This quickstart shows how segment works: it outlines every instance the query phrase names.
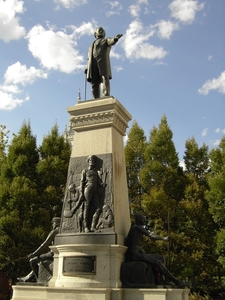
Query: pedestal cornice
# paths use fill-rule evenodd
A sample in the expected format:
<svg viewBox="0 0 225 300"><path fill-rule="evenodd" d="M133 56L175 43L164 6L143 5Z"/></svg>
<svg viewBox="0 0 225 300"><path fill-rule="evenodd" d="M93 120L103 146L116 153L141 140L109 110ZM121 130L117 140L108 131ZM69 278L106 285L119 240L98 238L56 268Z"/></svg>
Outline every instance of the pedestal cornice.
<svg viewBox="0 0 225 300"><path fill-rule="evenodd" d="M76 131L82 131L86 130L103 128L108 127L113 127L123 135L127 134L126 133L126 128L128 127L128 123L132 118L128 111L126 110L118 100L112 97L107 97L99 99L81 102L76 105L72 107L67 108L67 110L71 115L70 119L73 124L73 129Z"/></svg>

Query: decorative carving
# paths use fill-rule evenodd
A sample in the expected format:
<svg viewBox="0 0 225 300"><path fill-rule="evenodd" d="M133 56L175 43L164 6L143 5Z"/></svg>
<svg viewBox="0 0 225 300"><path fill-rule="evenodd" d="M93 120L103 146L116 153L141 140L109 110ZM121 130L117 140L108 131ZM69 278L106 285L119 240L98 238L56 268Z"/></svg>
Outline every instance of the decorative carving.
<svg viewBox="0 0 225 300"><path fill-rule="evenodd" d="M127 126L127 122L121 118L118 114L113 111L108 111L110 112L103 112L92 114L86 114L84 115L71 118L71 120L73 124L73 129L76 130L80 128L88 127L89 126L104 127L107 125L112 125L123 135L125 135Z"/></svg>
<svg viewBox="0 0 225 300"><path fill-rule="evenodd" d="M112 173L111 169L112 163L112 154L104 154L104 155L84 157L71 158L68 174L67 183L63 207L62 216L61 228L60 232L65 233L92 232L96 231L100 232L104 231L113 231L114 220L113 213L112 180Z"/></svg>

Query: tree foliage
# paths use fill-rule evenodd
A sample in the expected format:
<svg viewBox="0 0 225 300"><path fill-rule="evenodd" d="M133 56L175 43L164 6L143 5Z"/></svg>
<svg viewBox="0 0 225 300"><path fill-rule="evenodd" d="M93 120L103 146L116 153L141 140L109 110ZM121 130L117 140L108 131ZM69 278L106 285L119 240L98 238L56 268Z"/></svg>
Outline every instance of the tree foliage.
<svg viewBox="0 0 225 300"><path fill-rule="evenodd" d="M6 152L8 145L8 135L9 131L5 128L7 127L3 125L0 125L0 166L3 162L3 161L6 157Z"/></svg>
<svg viewBox="0 0 225 300"><path fill-rule="evenodd" d="M36 142L36 138L32 133L30 123L23 122L18 134L14 135L11 143L7 145L6 128L2 126L1 143L1 157L0 174L0 203L1 207L0 212L0 268L6 271L14 281L17 275L22 275L31 270L27 260L17 259L23 257L30 253L41 244L47 235L51 227L51 219L59 211L52 211L55 206L61 207L62 190L62 186L66 181L67 171L70 154L70 148L67 142L64 142L63 137L59 135L57 125L53 126L52 131L48 136L44 138L42 145L38 148ZM6 146L8 146L8 151L6 151Z"/></svg>
<svg viewBox="0 0 225 300"><path fill-rule="evenodd" d="M178 235L182 234L184 238L181 242L178 237L174 244L177 249L183 248L181 258L183 261L183 266L186 261L186 267L182 270L181 274L191 279L193 290L197 285L203 289L208 289L208 281L212 280L213 276L217 275L217 266L214 248L216 226L209 211L208 203L205 197L208 187L209 162L208 147L204 144L199 148L194 138L192 138L186 141L186 148L184 157L186 182L183 199L179 203L177 209L178 222L179 226L177 232Z"/></svg>
<svg viewBox="0 0 225 300"><path fill-rule="evenodd" d="M215 202L215 198L225 207L221 200L221 194L224 190L224 177L223 168L225 156L222 149L225 144L224 139L220 146L220 150L213 150L211 154L211 168L208 148L204 143L200 148L194 138L188 139L185 145L184 168L180 166L179 159L172 139L173 134L164 115L158 127L153 127L150 133L149 141L145 140L145 146L140 153L134 150L139 147L140 136L144 136L144 132L135 122L129 133L128 142L125 149L128 177L129 196L132 197L132 203L137 203L134 212L143 212L147 218L149 227L157 233L163 236L170 234L171 240L169 246L164 242L152 242L145 239L145 248L146 252L163 254L172 273L179 277L190 281L193 290L201 290L210 291L219 287L218 281L218 271L221 271L217 261L218 256L215 249L217 227L214 220L220 220L220 225L224 224L224 212L219 212L219 202ZM219 261L224 257L225 231L221 230L217 236L217 242L221 247L217 246L217 251L221 253ZM142 162L134 171L132 175L136 180L131 180L131 167L141 160ZM215 188L212 196L210 186L215 183ZM205 196L211 197L210 208ZM141 187L141 196L137 191ZM215 171L219 175L216 179Z"/></svg>
<svg viewBox="0 0 225 300"><path fill-rule="evenodd" d="M137 213L141 212L141 203L143 191L143 188L140 181L140 170L144 167L145 163L144 153L146 148L146 138L144 132L144 130L140 128L137 122L135 121L132 126L131 130L129 131L128 136L127 142L125 148L125 154L127 174L128 186L128 190L130 203L131 215L133 221L133 216Z"/></svg>
<svg viewBox="0 0 225 300"><path fill-rule="evenodd" d="M176 201L182 196L182 171L179 166L179 160L172 138L173 135L171 130L168 125L166 117L163 116L158 128L154 127L151 131L148 145L147 145L145 153L145 165L141 172L141 180L144 190L143 205L145 212L149 214L151 218L157 218L161 219L162 227L165 231L167 227L167 215L169 210L172 214L176 206Z"/></svg>
<svg viewBox="0 0 225 300"><path fill-rule="evenodd" d="M218 260L224 268L225 266L225 229L224 231L225 223L225 137L223 137L219 145L216 149L212 149L210 153L211 171L210 175L208 179L208 182L210 189L206 194L207 199L209 204L209 210L212 215L214 220L219 228L217 233L216 244L216 249L218 256Z"/></svg>
<svg viewBox="0 0 225 300"><path fill-rule="evenodd" d="M67 172L69 163L69 159L71 150L70 145L67 141L64 141L64 136L59 134L57 124L55 124L52 129L50 133L43 138L43 142L39 149L40 156L41 158L37 165L37 169L39 184L39 193L42 195L41 202L43 209L48 207L48 213L52 218L54 213L55 214L59 215L61 211L63 194L64 192L63 186L66 182Z"/></svg>

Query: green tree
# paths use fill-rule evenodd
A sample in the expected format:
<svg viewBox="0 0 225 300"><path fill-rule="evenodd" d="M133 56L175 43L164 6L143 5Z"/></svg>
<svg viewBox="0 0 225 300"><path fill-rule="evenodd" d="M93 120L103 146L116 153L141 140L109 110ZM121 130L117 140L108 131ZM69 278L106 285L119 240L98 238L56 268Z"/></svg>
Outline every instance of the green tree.
<svg viewBox="0 0 225 300"><path fill-rule="evenodd" d="M178 201L182 198L185 184L185 178L182 169L179 165L179 159L172 139L173 135L165 116L163 116L159 125L158 128L154 127L151 129L149 142L146 148L145 155L145 165L141 172L141 183L144 190L142 206L146 215L150 218L151 222L149 225L155 230L157 234L161 234L163 236L167 235L169 228L171 237L176 231L176 209ZM161 253L168 257L170 253L167 249L167 245L164 241L151 244L151 253ZM168 224L168 215L169 217L170 221ZM168 259L168 265L171 263Z"/></svg>
<svg viewBox="0 0 225 300"><path fill-rule="evenodd" d="M177 272L183 277L187 277L191 280L193 289L200 288L204 290L212 288L216 284L211 280L216 274L216 263L214 247L214 240L216 228L211 215L209 211L208 202L206 201L205 194L208 189L209 160L208 147L204 144L199 148L194 138L192 138L186 141L186 148L184 158L185 165L186 185L183 199L179 203L176 210L177 216L177 229L176 234L177 236L173 243L174 251L176 254L176 259L180 261L183 268L182 270L177 263L175 270Z"/></svg>
<svg viewBox="0 0 225 300"><path fill-rule="evenodd" d="M142 186L140 182L140 170L144 167L145 163L144 153L146 146L146 138L143 129L139 126L137 122L135 121L132 126L128 134L127 142L125 148L125 155L127 175L128 187L129 198L130 202L131 214L132 219L135 214L141 212L141 203L143 190Z"/></svg>
<svg viewBox="0 0 225 300"><path fill-rule="evenodd" d="M225 224L225 137L223 137L220 142L219 146L215 149L212 149L210 153L211 168L211 172L208 181L210 189L206 194L207 199L209 204L209 209L212 215L214 220L219 227L216 240L217 245L216 249L218 256L218 260L224 268L225 266L225 228L224 230Z"/></svg>
<svg viewBox="0 0 225 300"><path fill-rule="evenodd" d="M17 135L14 135L6 156L5 163L0 165L0 208L0 268L5 270L14 281L16 276L25 275L30 269L27 259L18 260L18 258L23 257L30 253L40 245L46 237L51 228L51 220L54 215L61 213L62 186L66 181L67 171L70 153L70 147L68 143L64 141L63 136L59 135L57 126L55 125L50 134L45 137L42 144L39 149L37 148L36 139L32 134L30 124L24 122ZM58 210L53 211L56 206Z"/></svg>
<svg viewBox="0 0 225 300"><path fill-rule="evenodd" d="M1 125L0 123L0 167L1 165L5 159L6 157L6 151L8 144L8 135L9 131L7 130L5 125Z"/></svg>
<svg viewBox="0 0 225 300"><path fill-rule="evenodd" d="M66 182L67 173L71 151L70 144L64 140L64 136L59 134L57 124L55 124L52 129L50 133L43 138L42 144L39 149L41 159L40 160L37 166L38 177L39 185L39 193L41 196L41 205L43 209L47 209L48 214L51 218L55 215L60 215L62 203L63 193L63 186Z"/></svg>
<svg viewBox="0 0 225 300"><path fill-rule="evenodd" d="M34 212L38 210L37 204L38 202L38 198L36 177L36 167L39 157L36 145L36 139L32 134L30 124L24 122L17 135L14 135L12 142L9 146L6 162L1 166L0 195L0 203L1 207L0 214L0 232L1 236L0 249L0 264L2 268L6 267L12 277L17 273L21 272L24 268L24 264L22 262L15 264L6 264L19 257L23 257L29 249L31 249L40 237L35 233L35 224L37 221L34 216ZM29 267L27 263L25 269Z"/></svg>

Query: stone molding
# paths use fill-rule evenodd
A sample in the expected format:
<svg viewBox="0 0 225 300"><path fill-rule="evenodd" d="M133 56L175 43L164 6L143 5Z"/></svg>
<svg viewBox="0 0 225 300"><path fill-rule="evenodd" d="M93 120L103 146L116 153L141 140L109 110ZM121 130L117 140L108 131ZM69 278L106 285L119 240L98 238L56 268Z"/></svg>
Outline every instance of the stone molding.
<svg viewBox="0 0 225 300"><path fill-rule="evenodd" d="M90 130L90 128L95 129L103 128L108 127L113 127L124 136L126 135L126 128L128 127L128 123L131 119L131 116L121 104L118 100L111 97L105 98L98 100L94 100L82 102L78 104L73 107L68 108L68 112L71 114L70 120L75 131L79 131Z"/></svg>

